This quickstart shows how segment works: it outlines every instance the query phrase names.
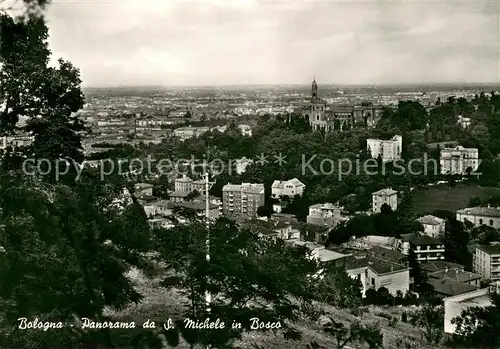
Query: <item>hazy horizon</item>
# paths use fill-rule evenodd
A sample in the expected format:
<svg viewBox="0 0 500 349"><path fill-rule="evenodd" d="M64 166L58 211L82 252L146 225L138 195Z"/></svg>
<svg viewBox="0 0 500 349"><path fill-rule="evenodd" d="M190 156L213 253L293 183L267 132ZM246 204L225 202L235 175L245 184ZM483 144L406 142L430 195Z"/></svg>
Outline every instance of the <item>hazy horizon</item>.
<svg viewBox="0 0 500 349"><path fill-rule="evenodd" d="M321 91L321 86L326 87L352 88L357 87L369 88L372 87L417 87L421 86L426 87L463 87L467 86L474 87L485 86L500 87L500 82L460 82L418 83L408 83L402 82L398 83L366 84L322 84L316 80ZM293 83L283 84L275 83L261 84L257 83L255 84L250 84L206 85L132 85L84 86L85 89L123 88L202 88L214 88L237 87L300 87L310 89L311 83Z"/></svg>
<svg viewBox="0 0 500 349"><path fill-rule="evenodd" d="M500 3L495 1L401 2L373 1L353 2L218 0L180 1L176 0L127 0L110 2L55 0L48 8L46 17L49 28L49 44L55 59L62 57L71 61L81 72L83 86L91 88L132 87L147 86L182 87L265 85L308 85L314 76L320 85L358 86L415 85L500 83Z"/></svg>

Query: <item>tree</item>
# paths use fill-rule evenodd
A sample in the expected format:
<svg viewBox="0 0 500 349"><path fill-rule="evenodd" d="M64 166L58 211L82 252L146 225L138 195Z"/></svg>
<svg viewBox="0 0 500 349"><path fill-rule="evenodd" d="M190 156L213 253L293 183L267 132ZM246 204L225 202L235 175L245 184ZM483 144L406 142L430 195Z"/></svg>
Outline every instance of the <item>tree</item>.
<svg viewBox="0 0 500 349"><path fill-rule="evenodd" d="M269 205L265 205L263 206L259 206L257 210L257 215L260 217L269 217L273 212L273 211L272 207L269 207Z"/></svg>
<svg viewBox="0 0 500 349"><path fill-rule="evenodd" d="M469 207L476 207L481 205L481 199L479 197L475 196L471 198L470 197L469 203Z"/></svg>
<svg viewBox="0 0 500 349"><path fill-rule="evenodd" d="M414 288L415 292L421 293L425 293L428 289L427 278L426 271L421 268L417 258L416 254L412 248L410 248L407 259L408 260L408 264L410 268L410 275L414 280Z"/></svg>
<svg viewBox="0 0 500 349"><path fill-rule="evenodd" d="M443 332L442 328L444 321L444 310L442 306L436 307L429 304L425 304L422 308L418 310L411 316L410 323L421 328L422 328L424 338L428 344L438 344L442 338Z"/></svg>
<svg viewBox="0 0 500 349"><path fill-rule="evenodd" d="M256 325L252 318L258 318L260 323L275 323L275 330L282 331L287 338L297 338L298 332L289 324L298 318L301 302L311 302L315 296L310 282L311 276L317 274L318 266L305 248L287 245L284 241L265 238L246 230L240 230L235 222L221 218L210 227L210 245L211 257L208 263L205 258L206 250L206 231L204 222L194 222L190 226L180 225L166 233L160 230L155 236L160 261L172 266L173 276L166 278L162 285L179 289L187 300L182 318L188 317L193 320L219 319L227 324L226 329L189 331L180 327L180 334L191 345L199 344L225 347L242 336L243 332ZM205 291L211 292L210 314L205 308ZM241 323L242 328L230 328L233 321ZM265 326L260 330L272 330Z"/></svg>
<svg viewBox="0 0 500 349"><path fill-rule="evenodd" d="M69 163L71 172L75 174L77 163L81 164L84 158L80 135L88 129L75 113L84 106L84 98L80 86L79 71L72 64L61 59L57 68L49 67L50 51L47 44L48 30L41 18L32 17L26 21L16 21L10 16L3 14L0 18L0 26L2 50L0 57L1 68L0 75L0 104L3 108L0 112L0 134L14 134L19 130L31 133L34 137L34 143L26 149L26 154L35 160L48 159L51 163L52 177L57 166L69 166L55 161L63 160ZM21 114L29 118L26 126L19 129L16 125Z"/></svg>
<svg viewBox="0 0 500 349"><path fill-rule="evenodd" d="M457 221L453 214L446 222L444 238L445 250L445 256L446 260L463 265L470 271L472 267L472 255L469 250L468 246L470 242L470 234L465 228L464 223Z"/></svg>
<svg viewBox="0 0 500 349"><path fill-rule="evenodd" d="M185 200L187 201L191 201L200 196L201 195L198 190L194 189L196 190L191 191L186 197Z"/></svg>
<svg viewBox="0 0 500 349"><path fill-rule="evenodd" d="M381 210L380 213L383 214L389 214L393 212L391 206L386 203L385 203L381 206Z"/></svg>
<svg viewBox="0 0 500 349"><path fill-rule="evenodd" d="M18 12L18 19L22 20L23 19L36 16L39 17L43 15L43 12L48 4L50 3L50 0L19 0L12 2L6 2L4 7L4 1L2 0L0 3L0 14L15 11L13 12Z"/></svg>
<svg viewBox="0 0 500 349"><path fill-rule="evenodd" d="M355 309L361 306L362 287L359 280L351 278L343 269L333 266L331 267L326 267L325 271L322 273L323 277L318 281L317 288L318 301L324 302L339 308L344 308Z"/></svg>
<svg viewBox="0 0 500 349"><path fill-rule="evenodd" d="M366 343L369 347L371 349L381 348L383 343L383 334L377 324L372 323L366 324L362 324L356 321L347 326L342 323L335 320L331 317L328 317L328 321L323 325L323 330L329 335L333 337L336 343L336 348L339 349L345 348L347 344L351 343L360 342ZM323 348L314 342L308 348Z"/></svg>
<svg viewBox="0 0 500 349"><path fill-rule="evenodd" d="M120 209L112 205L113 200L122 190L120 186L103 185L98 178L86 177L72 187L60 184L52 185L42 182L34 176L28 178L11 174L2 174L0 189L0 205L2 209L0 216L2 246L5 251L0 258L0 275L4 281L0 286L0 303L2 307L3 331L0 337L0 347L24 347L30 345L72 347L95 342L112 347L114 334L106 329L87 332L73 329L69 326L57 331L57 337L50 331L23 331L16 328L20 317L73 324L83 317L99 321L109 321L103 312L105 307L119 309L141 299L128 278L124 274L134 265L141 269L147 264L141 255L149 250L149 227L143 210L135 204Z"/></svg>
<svg viewBox="0 0 500 349"><path fill-rule="evenodd" d="M463 346L469 346L477 348L498 348L500 344L500 334L498 330L500 323L500 296L494 292L491 296L492 305L485 307L471 307L466 309L457 317L451 320L456 327L455 334L452 341Z"/></svg>

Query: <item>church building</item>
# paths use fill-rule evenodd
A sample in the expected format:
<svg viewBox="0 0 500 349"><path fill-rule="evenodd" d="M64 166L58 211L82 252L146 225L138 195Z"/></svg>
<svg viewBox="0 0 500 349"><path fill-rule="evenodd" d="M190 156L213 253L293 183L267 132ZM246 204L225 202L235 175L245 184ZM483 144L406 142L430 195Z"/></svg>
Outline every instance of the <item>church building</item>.
<svg viewBox="0 0 500 349"><path fill-rule="evenodd" d="M334 130L344 131L353 128L355 124L364 127L374 127L380 118L382 110L380 106L374 106L370 103L364 103L360 106L347 105L349 106L339 105L328 107L326 101L319 98L317 82L313 79L311 90L311 95L310 102L303 111L302 116L308 118L310 126L314 130L323 130L327 132Z"/></svg>

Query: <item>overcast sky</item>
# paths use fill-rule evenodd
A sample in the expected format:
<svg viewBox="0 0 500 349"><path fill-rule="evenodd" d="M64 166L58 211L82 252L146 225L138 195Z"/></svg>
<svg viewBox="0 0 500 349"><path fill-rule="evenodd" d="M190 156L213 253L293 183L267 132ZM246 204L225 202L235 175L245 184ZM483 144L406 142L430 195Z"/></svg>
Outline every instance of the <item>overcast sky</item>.
<svg viewBox="0 0 500 349"><path fill-rule="evenodd" d="M210 1L168 0L77 1L55 0L48 9L49 41L54 56L67 59L80 69L84 86L147 85L217 85L240 84L308 84L315 75L318 83L349 84L420 83L443 82L500 82L500 1L436 2L358 1L349 3L344 1L292 1L214 0Z"/></svg>

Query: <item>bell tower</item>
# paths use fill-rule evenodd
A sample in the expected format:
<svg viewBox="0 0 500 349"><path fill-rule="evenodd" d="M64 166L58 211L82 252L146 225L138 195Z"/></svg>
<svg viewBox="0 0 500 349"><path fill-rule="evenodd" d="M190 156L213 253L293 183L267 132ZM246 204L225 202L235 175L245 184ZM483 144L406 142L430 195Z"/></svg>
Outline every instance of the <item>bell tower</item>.
<svg viewBox="0 0 500 349"><path fill-rule="evenodd" d="M318 97L317 92L318 88L317 84L315 80L315 78L314 78L312 83L311 94L312 99L317 99Z"/></svg>

